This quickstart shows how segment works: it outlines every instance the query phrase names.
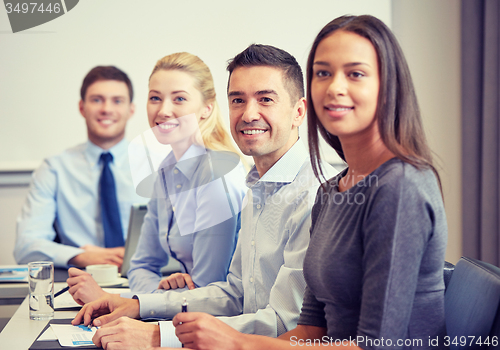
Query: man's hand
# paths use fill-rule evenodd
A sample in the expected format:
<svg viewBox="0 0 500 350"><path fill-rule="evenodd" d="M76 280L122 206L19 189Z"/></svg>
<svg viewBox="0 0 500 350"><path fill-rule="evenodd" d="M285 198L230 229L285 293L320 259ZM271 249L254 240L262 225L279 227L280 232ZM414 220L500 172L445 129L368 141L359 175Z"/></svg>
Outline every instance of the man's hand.
<svg viewBox="0 0 500 350"><path fill-rule="evenodd" d="M191 278L189 274L183 273L174 273L167 277L162 280L161 281L157 289L166 289L164 290L172 289L183 288L187 285L190 290L195 289L196 287Z"/></svg>
<svg viewBox="0 0 500 350"><path fill-rule="evenodd" d="M204 313L192 312L186 313L178 313L173 320L173 324L176 328L175 334L179 339L187 348L198 349L231 350L240 349L245 339L245 335L239 332L212 316Z"/></svg>
<svg viewBox="0 0 500 350"><path fill-rule="evenodd" d="M147 349L160 346L160 329L158 325L154 324L150 324L140 321L131 319L127 317L122 317L105 325L98 329L92 340L96 346L106 349Z"/></svg>
<svg viewBox="0 0 500 350"><path fill-rule="evenodd" d="M104 296L97 300L84 305L75 317L72 322L73 325L78 325L82 323L87 326L91 323L95 326L101 326L117 319L123 316L127 316L133 318L140 318L140 309L138 300L134 299L123 298L117 295L106 293Z"/></svg>
<svg viewBox="0 0 500 350"><path fill-rule="evenodd" d="M100 298L106 294L102 289L95 281L89 273L83 271L76 268L70 268L68 271L69 277L66 281L69 287L69 292L73 297L76 302L81 305L94 301Z"/></svg>
<svg viewBox="0 0 500 350"><path fill-rule="evenodd" d="M124 247L106 248L99 247L90 245L86 245L80 248L85 250L85 251L69 260L68 264L80 267L85 267L89 265L100 264L112 264L121 267L123 260L125 249Z"/></svg>

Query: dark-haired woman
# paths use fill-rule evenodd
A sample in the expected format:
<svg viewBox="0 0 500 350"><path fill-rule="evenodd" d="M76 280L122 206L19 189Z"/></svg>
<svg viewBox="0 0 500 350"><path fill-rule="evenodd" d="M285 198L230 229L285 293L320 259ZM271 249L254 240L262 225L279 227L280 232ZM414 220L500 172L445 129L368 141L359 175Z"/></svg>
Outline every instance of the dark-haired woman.
<svg viewBox="0 0 500 350"><path fill-rule="evenodd" d="M179 314L174 320L179 338L187 347L226 349L224 345L216 342L220 338L231 348L294 348L301 345L322 347L326 345L368 349L411 349L442 348L445 333L443 267L446 244L447 228L438 175L434 167L426 141L410 74L402 52L392 32L379 20L371 16L343 16L327 24L317 36L310 53L307 68L308 99L312 102L308 118L311 159L320 178L318 139L318 131L346 162L349 167L337 176L327 181L319 191L312 215L311 241L304 263L304 272L307 284L302 311L297 328L281 336L282 340L239 334L205 315ZM217 338L217 334L208 334L206 323L227 336Z"/></svg>

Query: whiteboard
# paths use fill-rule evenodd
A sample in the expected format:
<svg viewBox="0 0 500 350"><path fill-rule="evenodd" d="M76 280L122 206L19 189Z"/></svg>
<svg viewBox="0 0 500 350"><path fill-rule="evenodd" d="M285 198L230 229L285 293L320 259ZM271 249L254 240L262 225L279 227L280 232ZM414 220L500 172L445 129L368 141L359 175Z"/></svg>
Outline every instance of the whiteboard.
<svg viewBox="0 0 500 350"><path fill-rule="evenodd" d="M227 127L228 113L226 94L227 75L226 68L227 61L252 43L270 44L286 50L295 56L304 69L312 41L321 28L332 19L344 14L372 14L391 26L391 0L385 0L314 0L306 1L288 0L270 1L254 0L250 2L222 0L199 0L183 1L161 0L135 1L113 0L81 0L72 10L60 17L37 27L12 34L5 7L0 7L0 171L29 170L36 168L43 159L86 140L86 126L78 110L79 92L83 78L91 68L97 65L115 65L126 72L133 82L136 113L128 124L126 138L131 140L148 129L146 107L148 78L156 61L167 54L184 51L198 55L210 68L214 77L218 99ZM323 151L326 159L333 162L337 159L333 151L327 147ZM305 122L300 129L302 141L307 142Z"/></svg>

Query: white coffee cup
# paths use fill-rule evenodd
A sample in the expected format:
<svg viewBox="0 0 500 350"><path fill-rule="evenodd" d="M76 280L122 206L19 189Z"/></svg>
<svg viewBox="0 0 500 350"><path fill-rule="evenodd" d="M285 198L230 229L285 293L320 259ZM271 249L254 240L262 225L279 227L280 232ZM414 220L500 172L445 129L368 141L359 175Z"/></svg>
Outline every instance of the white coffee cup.
<svg viewBox="0 0 500 350"><path fill-rule="evenodd" d="M97 265L90 265L86 267L86 272L92 275L93 279L99 284L103 283L112 283L118 281L118 268L116 265L104 264L99 264Z"/></svg>

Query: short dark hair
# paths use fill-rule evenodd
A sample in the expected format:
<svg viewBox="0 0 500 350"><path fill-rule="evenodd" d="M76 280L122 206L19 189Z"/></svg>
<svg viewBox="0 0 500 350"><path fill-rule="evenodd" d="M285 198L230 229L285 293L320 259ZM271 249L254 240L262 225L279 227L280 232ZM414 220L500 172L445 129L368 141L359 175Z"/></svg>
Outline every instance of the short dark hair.
<svg viewBox="0 0 500 350"><path fill-rule="evenodd" d="M432 155L426 140L418 104L410 72L404 54L391 30L380 20L369 15L359 16L342 16L335 19L324 26L315 39L309 54L306 71L307 75L307 99L313 105L311 90L313 75L313 68L316 51L321 41L336 31L342 31L354 33L369 40L376 51L379 65L380 86L375 117L377 121L381 137L386 147L400 159L418 168L429 168L433 170L441 187L440 178L433 164ZM314 172L319 179L318 169L322 173L319 165L320 155L319 148L318 131L330 146L335 149L339 156L345 161L342 146L338 137L329 133L319 121L314 108L308 108L308 134L310 155Z"/></svg>
<svg viewBox="0 0 500 350"><path fill-rule="evenodd" d="M82 100L85 100L86 90L87 92L88 87L97 81L106 80L114 80L122 82L126 84L129 92L130 102L132 102L133 98L133 89L132 84L129 78L126 73L119 69L114 66L97 66L90 70L89 72L85 77L82 84L80 94Z"/></svg>
<svg viewBox="0 0 500 350"><path fill-rule="evenodd" d="M296 60L292 55L285 51L270 45L252 44L228 62L227 70L230 73L229 78L234 70L239 67L267 66L277 68L283 70L283 82L285 87L290 95L292 104L304 96L304 83L302 69ZM229 87L229 80L228 81L228 89Z"/></svg>

